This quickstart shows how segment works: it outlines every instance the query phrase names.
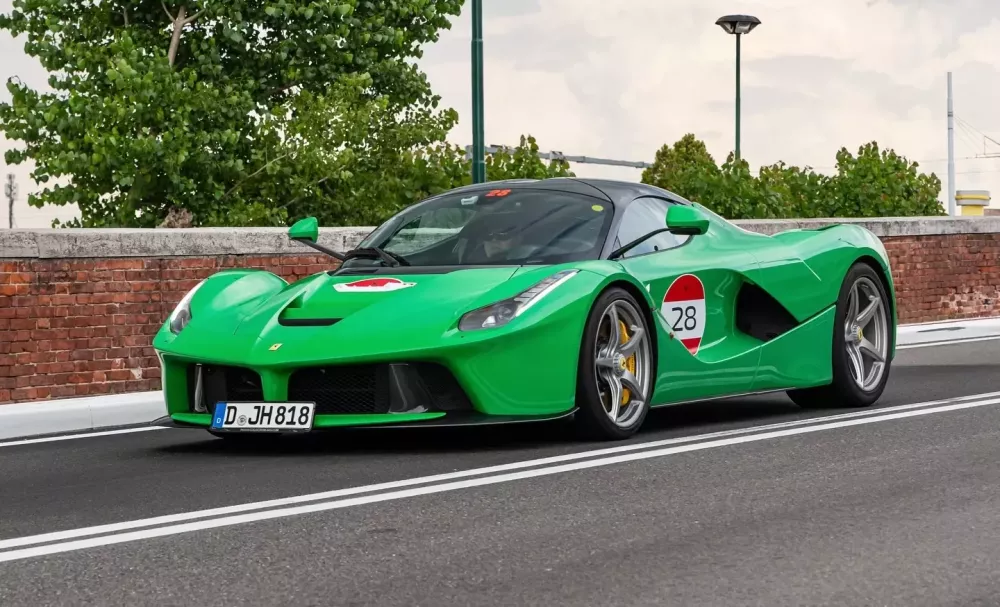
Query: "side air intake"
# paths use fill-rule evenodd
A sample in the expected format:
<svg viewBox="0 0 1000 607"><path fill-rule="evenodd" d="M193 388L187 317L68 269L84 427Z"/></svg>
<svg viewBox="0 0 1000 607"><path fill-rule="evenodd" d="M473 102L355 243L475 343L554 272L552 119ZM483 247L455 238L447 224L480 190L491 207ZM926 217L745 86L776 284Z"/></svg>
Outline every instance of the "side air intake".
<svg viewBox="0 0 1000 607"><path fill-rule="evenodd" d="M769 341L785 333L798 326L798 322L784 306L759 286L744 282L737 296L736 305L736 328L742 332L762 341Z"/></svg>

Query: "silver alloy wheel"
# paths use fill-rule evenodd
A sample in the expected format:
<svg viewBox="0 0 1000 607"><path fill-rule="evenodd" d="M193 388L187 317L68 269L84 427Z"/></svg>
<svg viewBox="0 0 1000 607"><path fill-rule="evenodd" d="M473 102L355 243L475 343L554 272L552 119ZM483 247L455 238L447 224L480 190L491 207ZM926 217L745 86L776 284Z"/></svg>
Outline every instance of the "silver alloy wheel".
<svg viewBox="0 0 1000 607"><path fill-rule="evenodd" d="M652 379L652 358L649 338L643 326L643 317L637 308L626 300L616 300L608 305L599 321L595 343L595 375L597 379L597 387L606 413L612 422L620 427L629 427L641 414L649 396ZM622 323L627 331L622 334Z"/></svg>
<svg viewBox="0 0 1000 607"><path fill-rule="evenodd" d="M869 277L862 277L857 279L850 289L844 327L846 348L850 372L855 382L863 391L870 392L878 385L884 375L889 345L889 326L886 306L875 283Z"/></svg>

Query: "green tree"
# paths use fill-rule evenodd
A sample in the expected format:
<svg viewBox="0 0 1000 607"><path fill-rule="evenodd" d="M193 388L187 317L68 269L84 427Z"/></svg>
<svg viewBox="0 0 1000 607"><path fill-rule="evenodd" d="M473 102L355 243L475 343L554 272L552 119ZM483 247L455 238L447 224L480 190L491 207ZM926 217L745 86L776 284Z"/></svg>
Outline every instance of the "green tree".
<svg viewBox="0 0 1000 607"><path fill-rule="evenodd" d="M806 218L822 216L827 207L824 203L831 177L815 172L807 167L790 166L781 161L772 165L761 167L756 178L758 204L756 218Z"/></svg>
<svg viewBox="0 0 1000 607"><path fill-rule="evenodd" d="M13 101L0 105L0 126L7 138L23 144L6 155L7 163L36 162L33 178L42 183L65 177L69 185L48 187L28 200L33 206L77 204L83 226L156 226L172 207L191 211L196 224L280 224L296 204L315 203L331 165L351 173L351 161L365 157L388 166L393 156L377 156L394 143L440 141L454 119L452 112L440 111L425 78L408 60L420 56L419 46L434 39L460 9L461 0L396 0L388 3L359 0L226 0L106 0L99 2L52 0L14 0L12 13L0 15L0 28L15 36L26 35L25 50L49 71L52 92L39 92L15 81L7 83ZM340 144L321 154L302 136L339 112L346 116L378 115L380 124L343 125ZM375 142L378 154L355 144ZM405 144L392 154L408 154Z"/></svg>
<svg viewBox="0 0 1000 607"><path fill-rule="evenodd" d="M837 152L837 174L831 179L823 200L828 216L861 217L902 216L929 216L946 214L938 199L941 188L941 180L934 174L926 174L918 172L918 164L898 155L891 149L881 150L876 142L871 142L859 147L857 155L853 155L844 147Z"/></svg>
<svg viewBox="0 0 1000 607"><path fill-rule="evenodd" d="M535 138L530 135L522 135L518 146L511 148L504 148L486 157L486 173L489 181L496 181L508 179L542 179L554 177L575 176L570 170L568 162L562 159L552 159L546 164L539 156L540 149Z"/></svg>
<svg viewBox="0 0 1000 607"><path fill-rule="evenodd" d="M937 198L942 186L937 175L920 173L917 165L891 150L880 150L875 141L861 146L856 157L843 148L837 153L837 174L825 175L806 167L789 166L782 162L764 166L754 176L744 158L737 161L731 153L721 167L716 165L703 143L690 133L671 146L666 144L657 153L653 166L643 172L643 181L675 192L686 198L700 202L722 216L732 219L748 219L820 217L926 216L944 214Z"/></svg>
<svg viewBox="0 0 1000 607"><path fill-rule="evenodd" d="M320 96L300 93L287 108L273 114L264 132L273 135L264 139L273 140L281 136L281 142L267 155L272 160L261 175L251 175L253 190L265 198L275 200L274 208L281 210L286 221L313 215L325 225L373 225L406 205L450 186L460 175L461 168L452 160L441 142L458 119L454 111L437 112L430 107L413 104L404 107L383 96L373 100L364 96L371 80L365 76L350 80L346 79L328 95Z"/></svg>
<svg viewBox="0 0 1000 607"><path fill-rule="evenodd" d="M645 169L642 174L642 181L674 192L686 198L694 200L714 200L717 182L720 177L720 168L707 149L706 145L693 134L687 133L673 145L664 145L656 153L652 166Z"/></svg>

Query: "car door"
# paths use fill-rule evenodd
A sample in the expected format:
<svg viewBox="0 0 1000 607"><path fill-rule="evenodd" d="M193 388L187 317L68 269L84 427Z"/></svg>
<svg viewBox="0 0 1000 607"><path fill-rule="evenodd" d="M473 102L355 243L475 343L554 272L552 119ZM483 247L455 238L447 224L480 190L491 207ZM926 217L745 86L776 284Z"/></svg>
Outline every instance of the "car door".
<svg viewBox="0 0 1000 607"><path fill-rule="evenodd" d="M619 261L633 276L640 280L658 306L654 314L659 336L657 386L651 402L656 405L745 393L751 390L760 359L759 342L735 329L735 301L744 275L759 268L757 260L730 232L710 218L711 226L706 234L690 236L664 232L653 236L624 254ZM626 206L618 226L616 247L623 246L655 230L666 227L666 216L670 206L681 202L659 197L641 197Z"/></svg>

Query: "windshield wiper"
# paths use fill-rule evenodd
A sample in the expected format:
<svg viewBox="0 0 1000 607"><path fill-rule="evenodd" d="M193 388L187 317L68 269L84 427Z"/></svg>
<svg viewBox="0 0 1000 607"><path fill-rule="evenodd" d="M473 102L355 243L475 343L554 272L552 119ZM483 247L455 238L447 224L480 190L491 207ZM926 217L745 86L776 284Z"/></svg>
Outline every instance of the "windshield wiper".
<svg viewBox="0 0 1000 607"><path fill-rule="evenodd" d="M355 258L379 258L387 265L391 267L404 266L410 266L409 261L401 255L389 252L379 247L374 246L370 247L354 249L344 254L344 261Z"/></svg>

